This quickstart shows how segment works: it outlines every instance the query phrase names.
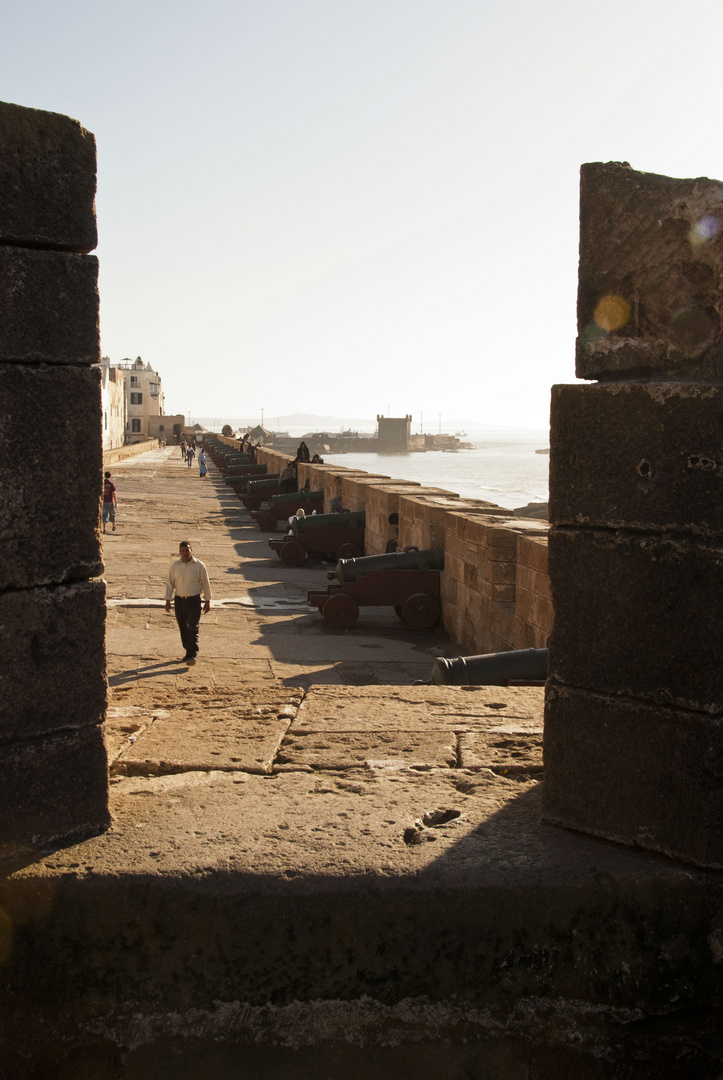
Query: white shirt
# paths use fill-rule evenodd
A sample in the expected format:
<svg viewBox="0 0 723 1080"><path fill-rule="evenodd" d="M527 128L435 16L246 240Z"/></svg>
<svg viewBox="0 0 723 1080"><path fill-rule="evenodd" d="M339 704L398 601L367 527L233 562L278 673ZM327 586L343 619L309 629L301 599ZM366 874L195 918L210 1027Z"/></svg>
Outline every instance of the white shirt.
<svg viewBox="0 0 723 1080"><path fill-rule="evenodd" d="M211 601L211 592L209 580L205 565L193 556L189 562L185 562L180 558L171 564L166 584L166 600L171 600L174 592L179 596L186 597L202 594L205 601Z"/></svg>

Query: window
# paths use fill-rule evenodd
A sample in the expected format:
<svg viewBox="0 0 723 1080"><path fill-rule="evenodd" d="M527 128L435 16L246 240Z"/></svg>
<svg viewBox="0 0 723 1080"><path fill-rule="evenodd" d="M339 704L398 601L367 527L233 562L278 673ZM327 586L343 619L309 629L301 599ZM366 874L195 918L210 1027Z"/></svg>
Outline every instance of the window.
<svg viewBox="0 0 723 1080"><path fill-rule="evenodd" d="M130 377L130 383L131 387L138 387L139 385L139 380L138 376L132 375Z"/></svg>
<svg viewBox="0 0 723 1080"><path fill-rule="evenodd" d="M149 389L151 396L158 396L159 390L159 383L149 382Z"/></svg>
<svg viewBox="0 0 723 1080"><path fill-rule="evenodd" d="M141 405L143 397L142 393L139 392L135 393L131 393L130 398L130 403L133 405Z"/></svg>
<svg viewBox="0 0 723 1080"><path fill-rule="evenodd" d="M108 426L108 415L107 410L104 410L104 429L107 430Z"/></svg>
<svg viewBox="0 0 723 1080"><path fill-rule="evenodd" d="M131 419L131 431L134 433L141 433L141 420L137 418Z"/></svg>

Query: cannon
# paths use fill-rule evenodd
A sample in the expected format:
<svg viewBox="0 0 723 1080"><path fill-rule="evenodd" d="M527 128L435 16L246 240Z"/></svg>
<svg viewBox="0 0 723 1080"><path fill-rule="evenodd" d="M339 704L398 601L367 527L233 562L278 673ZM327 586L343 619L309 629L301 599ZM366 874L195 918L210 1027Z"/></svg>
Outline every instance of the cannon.
<svg viewBox="0 0 723 1080"><path fill-rule="evenodd" d="M301 491L277 495L270 499L268 508L252 513L260 529L264 531L274 531L281 520L287 520L289 516L301 509L306 515L311 515L323 506L323 491Z"/></svg>
<svg viewBox="0 0 723 1080"><path fill-rule="evenodd" d="M289 532L282 538L270 538L269 545L287 566L300 566L310 557L330 557L338 559L363 555L365 512L353 513L320 515L314 514L309 516L292 518Z"/></svg>
<svg viewBox="0 0 723 1080"><path fill-rule="evenodd" d="M251 473L244 475L238 475L228 481L239 498L242 502L248 493L248 487L250 483L262 480L273 480L278 483L278 474L270 474L266 472L260 473Z"/></svg>
<svg viewBox="0 0 723 1080"><path fill-rule="evenodd" d="M273 496L284 493L279 482L280 474L267 474L261 478L249 480L246 485L246 494L240 499L247 510L258 510L263 502L267 501Z"/></svg>
<svg viewBox="0 0 723 1080"><path fill-rule="evenodd" d="M225 483L231 486L245 482L247 478L259 478L266 475L268 467L264 464L246 464L236 466L225 475Z"/></svg>
<svg viewBox="0 0 723 1080"><path fill-rule="evenodd" d="M443 568L443 551L437 549L419 550L413 548L401 553L353 559L340 559L336 571L326 575L334 583L329 585L326 591L310 591L307 595L307 603L318 608L327 624L334 629L349 629L357 623L360 606L392 606L396 614L412 629L429 629L437 623L441 614L440 591L440 572Z"/></svg>
<svg viewBox="0 0 723 1080"><path fill-rule="evenodd" d="M526 683L541 684L547 680L548 648L539 649L529 648L520 650L514 650L449 659L442 657L436 657L428 685L498 685L503 686L513 683Z"/></svg>

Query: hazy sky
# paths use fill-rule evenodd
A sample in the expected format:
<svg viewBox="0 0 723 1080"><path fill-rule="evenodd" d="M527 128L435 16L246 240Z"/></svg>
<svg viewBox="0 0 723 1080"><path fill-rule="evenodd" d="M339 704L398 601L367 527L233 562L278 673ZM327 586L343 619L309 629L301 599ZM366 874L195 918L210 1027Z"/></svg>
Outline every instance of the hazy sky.
<svg viewBox="0 0 723 1080"><path fill-rule="evenodd" d="M140 355L161 373L168 411L208 416L257 416L301 412L366 417L424 412L433 430L467 417L489 424L545 427L551 383L573 381L577 255L578 169L585 160L628 160L635 168L677 176L722 176L720 43L723 6L716 0L597 0L209 0L204 1L0 0L0 99L73 115L95 134L98 143L102 351L114 360Z"/></svg>

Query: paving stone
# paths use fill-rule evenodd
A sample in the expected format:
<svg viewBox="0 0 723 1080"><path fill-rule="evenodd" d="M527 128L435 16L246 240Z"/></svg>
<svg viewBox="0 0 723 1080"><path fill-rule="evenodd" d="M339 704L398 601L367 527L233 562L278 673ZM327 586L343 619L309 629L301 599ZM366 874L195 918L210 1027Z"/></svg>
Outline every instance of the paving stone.
<svg viewBox="0 0 723 1080"><path fill-rule="evenodd" d="M661 531L683 531L706 537L723 535L723 455L720 442L723 429L723 394L720 388L702 383L611 383L595 385L554 386L551 393L550 520L556 524Z"/></svg>
<svg viewBox="0 0 723 1080"><path fill-rule="evenodd" d="M97 580L52 588L11 591L0 595L0 650L3 660L0 670L0 742L46 734L62 730L96 726L101 723L106 705L104 633L105 617L105 583Z"/></svg>
<svg viewBox="0 0 723 1080"><path fill-rule="evenodd" d="M0 865L5 871L59 844L76 843L105 829L109 823L106 754L101 727L97 726L0 745L0 786L3 796L0 806L0 835L3 839L0 855Z"/></svg>
<svg viewBox="0 0 723 1080"><path fill-rule="evenodd" d="M309 766L315 769L346 769L359 766L427 769L432 768L455 768L457 763L456 738L452 731L407 731L403 732L375 730L364 732L333 732L286 736L277 757L278 764Z"/></svg>
<svg viewBox="0 0 723 1080"><path fill-rule="evenodd" d="M81 253L91 251L97 244L94 198L96 189L96 150L94 137L76 121L66 116L3 102L0 106L0 189L4 193L0 210L0 243L59 248Z"/></svg>
<svg viewBox="0 0 723 1080"><path fill-rule="evenodd" d="M644 698L666 705L723 714L723 629L723 550L713 543L699 544L674 537L664 538L621 531L592 531L554 527L549 536L550 577L556 621L551 638L548 670L551 678L568 685Z"/></svg>
<svg viewBox="0 0 723 1080"><path fill-rule="evenodd" d="M5 451L0 459L0 589L30 587L93 577L103 572L98 528L101 492L102 450L99 372L80 368L0 364L1 435ZM42 439L27 439L27 433L35 428L42 416Z"/></svg>
<svg viewBox="0 0 723 1080"><path fill-rule="evenodd" d="M548 684L545 718L545 760L544 815L546 820L629 844L636 844L709 867L723 868L723 742L720 718Z"/></svg>
<svg viewBox="0 0 723 1080"><path fill-rule="evenodd" d="M446 730L456 732L484 729L499 732L506 731L511 723L513 730L542 730L542 717L544 705L544 687L441 687L425 686L400 688L387 686L348 687L342 697L335 687L314 685L307 693L292 727L292 733L403 731L417 732Z"/></svg>
<svg viewBox="0 0 723 1080"><path fill-rule="evenodd" d="M112 767L113 775L158 775L183 771L224 770L240 770L254 772L269 772L278 747L296 712L298 699L275 688L272 693L247 690L219 708L204 703L193 710L172 708L138 733L137 738L122 750Z"/></svg>
<svg viewBox="0 0 723 1080"><path fill-rule="evenodd" d="M503 732L468 732L459 736L459 763L462 768L490 768L500 771L503 775L514 772L542 771L542 732L508 730Z"/></svg>
<svg viewBox="0 0 723 1080"><path fill-rule="evenodd" d="M99 362L99 301L97 284L98 262L94 256L0 246L0 362L90 365Z"/></svg>
<svg viewBox="0 0 723 1080"><path fill-rule="evenodd" d="M679 179L636 171L623 163L587 163L581 168L580 247L576 376L586 379L644 379L723 382L723 329L721 322L723 247L723 183L705 178Z"/></svg>

